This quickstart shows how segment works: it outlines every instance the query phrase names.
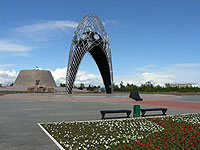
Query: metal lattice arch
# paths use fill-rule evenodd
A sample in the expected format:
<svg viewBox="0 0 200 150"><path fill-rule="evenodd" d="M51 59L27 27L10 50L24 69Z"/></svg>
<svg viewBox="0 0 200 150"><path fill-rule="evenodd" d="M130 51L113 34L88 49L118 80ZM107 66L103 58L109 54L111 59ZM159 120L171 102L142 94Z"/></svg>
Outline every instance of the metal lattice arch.
<svg viewBox="0 0 200 150"><path fill-rule="evenodd" d="M74 83L79 66L84 56L87 52L92 56L96 63L98 67L101 74L106 91L109 94L113 92L113 77L112 62L110 46L108 36L101 21L100 20L96 15L92 15L90 14L86 16L85 16L79 24L74 34L71 45L70 50L68 61L68 65L66 77L66 92L67 94L71 94Z"/></svg>

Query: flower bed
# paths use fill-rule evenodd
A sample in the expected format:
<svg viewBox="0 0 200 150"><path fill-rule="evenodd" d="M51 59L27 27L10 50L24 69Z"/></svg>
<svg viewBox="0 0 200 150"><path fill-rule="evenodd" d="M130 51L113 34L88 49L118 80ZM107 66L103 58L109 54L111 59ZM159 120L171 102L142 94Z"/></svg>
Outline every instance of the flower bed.
<svg viewBox="0 0 200 150"><path fill-rule="evenodd" d="M180 115L165 117L141 119L141 118L126 119L120 120L91 121L83 122L76 122L64 123L66 122L55 123L41 124L48 132L63 148L68 149L128 149L126 150L135 149L200 149L200 114L191 114L189 115Z"/></svg>

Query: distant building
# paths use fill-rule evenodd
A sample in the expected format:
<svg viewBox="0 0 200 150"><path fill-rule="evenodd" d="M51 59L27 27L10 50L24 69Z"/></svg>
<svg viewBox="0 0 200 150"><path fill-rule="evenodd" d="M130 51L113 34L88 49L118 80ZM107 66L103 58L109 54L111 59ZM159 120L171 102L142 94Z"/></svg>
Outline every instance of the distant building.
<svg viewBox="0 0 200 150"><path fill-rule="evenodd" d="M94 93L99 93L99 88L94 88Z"/></svg>
<svg viewBox="0 0 200 150"><path fill-rule="evenodd" d="M197 85L193 83L166 83L165 86L168 87L180 87L178 88L187 87L197 87Z"/></svg>

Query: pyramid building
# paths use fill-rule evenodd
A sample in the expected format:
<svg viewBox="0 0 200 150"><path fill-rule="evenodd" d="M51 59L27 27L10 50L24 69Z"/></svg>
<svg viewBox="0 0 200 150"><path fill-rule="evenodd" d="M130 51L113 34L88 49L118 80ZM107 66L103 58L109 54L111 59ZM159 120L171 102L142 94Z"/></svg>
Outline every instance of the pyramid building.
<svg viewBox="0 0 200 150"><path fill-rule="evenodd" d="M36 85L40 85L44 87L56 87L56 84L50 71L46 70L21 70L16 79L14 83L14 86L18 86L33 87Z"/></svg>

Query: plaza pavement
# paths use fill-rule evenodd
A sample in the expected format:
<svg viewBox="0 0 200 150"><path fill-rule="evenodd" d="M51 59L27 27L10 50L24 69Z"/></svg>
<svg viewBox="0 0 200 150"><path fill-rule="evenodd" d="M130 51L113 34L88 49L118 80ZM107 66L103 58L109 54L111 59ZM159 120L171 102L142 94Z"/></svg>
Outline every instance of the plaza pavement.
<svg viewBox="0 0 200 150"><path fill-rule="evenodd" d="M148 94L143 94L142 96L144 100L143 102L137 102L129 98L128 99L128 94L114 94L110 95L102 94L74 94L67 96L63 94L35 94L12 94L0 96L0 150L58 150L57 146L53 143L47 135L41 130L37 124L39 122L52 122L82 120L99 120L101 116L99 111L107 109L133 109L133 105L137 104L141 105L142 108L147 107L158 107L162 106L168 108L167 114L170 115L176 114L195 113L200 113L200 96L180 96ZM119 116L122 114L115 114L108 117Z"/></svg>

